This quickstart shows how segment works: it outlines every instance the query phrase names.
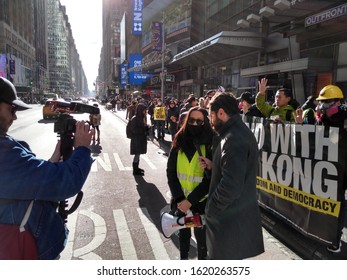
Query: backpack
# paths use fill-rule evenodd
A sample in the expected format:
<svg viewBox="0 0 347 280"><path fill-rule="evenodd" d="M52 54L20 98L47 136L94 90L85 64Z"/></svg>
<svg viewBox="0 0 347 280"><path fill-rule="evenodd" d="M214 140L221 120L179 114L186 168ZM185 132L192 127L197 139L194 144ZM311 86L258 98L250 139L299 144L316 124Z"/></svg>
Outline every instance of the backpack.
<svg viewBox="0 0 347 280"><path fill-rule="evenodd" d="M30 231L24 228L24 227L28 220L33 206L33 201L31 201L23 218L20 225L8 224L0 224L0 237L1 241L0 246L0 260L33 260L38 259L38 253L35 240L33 236ZM4 200L0 199L0 205L7 202ZM8 202L13 203L9 199Z"/></svg>
<svg viewBox="0 0 347 280"><path fill-rule="evenodd" d="M127 124L126 127L126 137L130 139L133 137L133 133L131 128L132 124L131 126L132 119L130 119Z"/></svg>

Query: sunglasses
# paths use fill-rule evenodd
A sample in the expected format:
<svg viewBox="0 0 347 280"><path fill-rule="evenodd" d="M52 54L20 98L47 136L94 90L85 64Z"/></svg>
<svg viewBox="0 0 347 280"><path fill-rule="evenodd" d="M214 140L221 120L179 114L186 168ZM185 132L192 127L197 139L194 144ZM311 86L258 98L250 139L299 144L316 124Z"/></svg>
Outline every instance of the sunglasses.
<svg viewBox="0 0 347 280"><path fill-rule="evenodd" d="M1 102L5 103L11 106L11 114L14 115L15 115L18 109L16 106L5 101L1 100L0 101Z"/></svg>
<svg viewBox="0 0 347 280"><path fill-rule="evenodd" d="M11 111L12 115L15 115L18 109L16 106L12 105Z"/></svg>
<svg viewBox="0 0 347 280"><path fill-rule="evenodd" d="M204 120L192 118L190 117L188 120L188 124L192 125L196 124L195 123L199 126L204 124Z"/></svg>

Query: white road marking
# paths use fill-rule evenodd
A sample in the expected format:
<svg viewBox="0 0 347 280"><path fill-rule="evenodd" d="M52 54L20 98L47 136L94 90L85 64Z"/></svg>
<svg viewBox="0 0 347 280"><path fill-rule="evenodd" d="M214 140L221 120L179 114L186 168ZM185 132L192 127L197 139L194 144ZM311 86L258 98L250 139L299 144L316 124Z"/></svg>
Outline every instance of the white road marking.
<svg viewBox="0 0 347 280"><path fill-rule="evenodd" d="M126 221L124 213L122 209L115 209L117 210L113 210L114 221L115 221L117 232L122 253L123 260L137 260L137 256L133 241Z"/></svg>
<svg viewBox="0 0 347 280"><path fill-rule="evenodd" d="M77 211L68 216L68 224L67 224L69 231L68 239L66 245L66 246L62 253L61 251L60 258L60 259L67 260L71 260L73 255L73 248L74 244L75 232L77 221L78 213Z"/></svg>
<svg viewBox="0 0 347 280"><path fill-rule="evenodd" d="M151 246L156 260L168 260L170 259L168 255L164 245L157 228L156 228L154 224L149 217L149 214L146 208L137 208L138 213L145 230Z"/></svg>
<svg viewBox="0 0 347 280"><path fill-rule="evenodd" d="M156 170L157 168L150 160L147 156L148 155L141 155L141 158L144 159L151 168L151 169Z"/></svg>
<svg viewBox="0 0 347 280"><path fill-rule="evenodd" d="M131 170L133 169L130 167L124 167L124 166L120 158L118 153L113 153L114 158L117 165L120 171Z"/></svg>
<svg viewBox="0 0 347 280"><path fill-rule="evenodd" d="M100 260L103 258L92 251L96 250L105 241L107 232L105 220L99 215L93 212L94 206L87 210L80 210L68 216L69 237L65 248L60 257L61 260L70 260L74 257L86 260ZM169 260L170 258L167 252L162 239L161 234L155 226L149 216L148 210L145 208L136 208L144 229L148 238L151 247L156 260ZM119 239L122 256L124 260L137 260L137 253L127 223L123 209L115 209L113 212L114 219ZM82 247L74 250L74 244L78 215L83 215L91 219L94 224L94 237L89 243Z"/></svg>
<svg viewBox="0 0 347 280"><path fill-rule="evenodd" d="M103 155L104 159L103 159L99 156L95 158L95 162L93 163L91 171L98 171L97 164L101 164L100 165L104 170L105 171L112 171L112 168L110 159L108 153L103 153Z"/></svg>
<svg viewBox="0 0 347 280"><path fill-rule="evenodd" d="M104 219L99 215L91 211L85 210L80 210L79 213L88 217L94 222L94 237L90 243L81 248L75 250L73 254L74 257L76 257L84 259L91 259L95 260L102 259L102 258L91 251L95 250L97 248L105 241L107 232L106 224Z"/></svg>
<svg viewBox="0 0 347 280"><path fill-rule="evenodd" d="M100 170L99 167L99 164L103 171L110 172L112 171L112 167L109 155L108 153L103 153L103 158L99 156L93 158L95 159L94 163L93 163L91 168L91 172L97 172ZM124 166L124 165L118 153L113 153L113 157L117 166L120 172L121 171L131 171L133 167ZM148 165L152 170L157 170L157 168L154 164L148 157L147 155L141 155L141 157Z"/></svg>

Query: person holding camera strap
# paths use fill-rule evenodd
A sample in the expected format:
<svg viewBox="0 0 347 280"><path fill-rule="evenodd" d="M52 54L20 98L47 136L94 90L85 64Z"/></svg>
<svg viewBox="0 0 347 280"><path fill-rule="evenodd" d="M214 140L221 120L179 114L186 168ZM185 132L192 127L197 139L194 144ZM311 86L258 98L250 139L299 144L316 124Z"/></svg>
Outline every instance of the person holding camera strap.
<svg viewBox="0 0 347 280"><path fill-rule="evenodd" d="M68 230L64 221L57 211L57 201L62 201L76 195L82 188L90 171L92 163L91 152L89 148L93 131L85 121L77 121L74 136L74 149L71 156L65 161L61 161L60 139L50 160L43 160L36 157L26 142L17 140L6 133L17 118L16 114L17 110L25 110L31 108L26 104L18 99L16 90L12 83L4 78L0 77L0 203L0 223L1 227L0 238L0 259L57 259L63 250L67 240ZM6 231L7 226L20 225L23 221L24 216L28 216L23 229L33 237L36 249L21 243L18 238L7 238L5 242L4 236L9 237ZM20 251L17 255L7 249L12 247ZM26 254L25 250L36 250L33 254ZM12 242L13 244L5 243Z"/></svg>

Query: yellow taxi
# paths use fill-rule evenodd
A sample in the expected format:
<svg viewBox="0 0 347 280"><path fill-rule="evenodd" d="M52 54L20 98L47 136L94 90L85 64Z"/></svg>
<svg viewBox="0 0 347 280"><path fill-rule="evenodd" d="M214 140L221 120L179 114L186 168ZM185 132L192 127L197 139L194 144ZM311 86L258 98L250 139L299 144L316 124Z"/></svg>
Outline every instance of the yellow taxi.
<svg viewBox="0 0 347 280"><path fill-rule="evenodd" d="M54 105L55 100L51 99L48 99L44 104L42 109L43 119L46 119L55 118L59 115L57 114L59 113L55 112Z"/></svg>
<svg viewBox="0 0 347 280"><path fill-rule="evenodd" d="M58 117L60 113L69 113L69 108L64 104L65 102L60 101L53 99L48 99L45 103L42 109L43 119L53 119Z"/></svg>

